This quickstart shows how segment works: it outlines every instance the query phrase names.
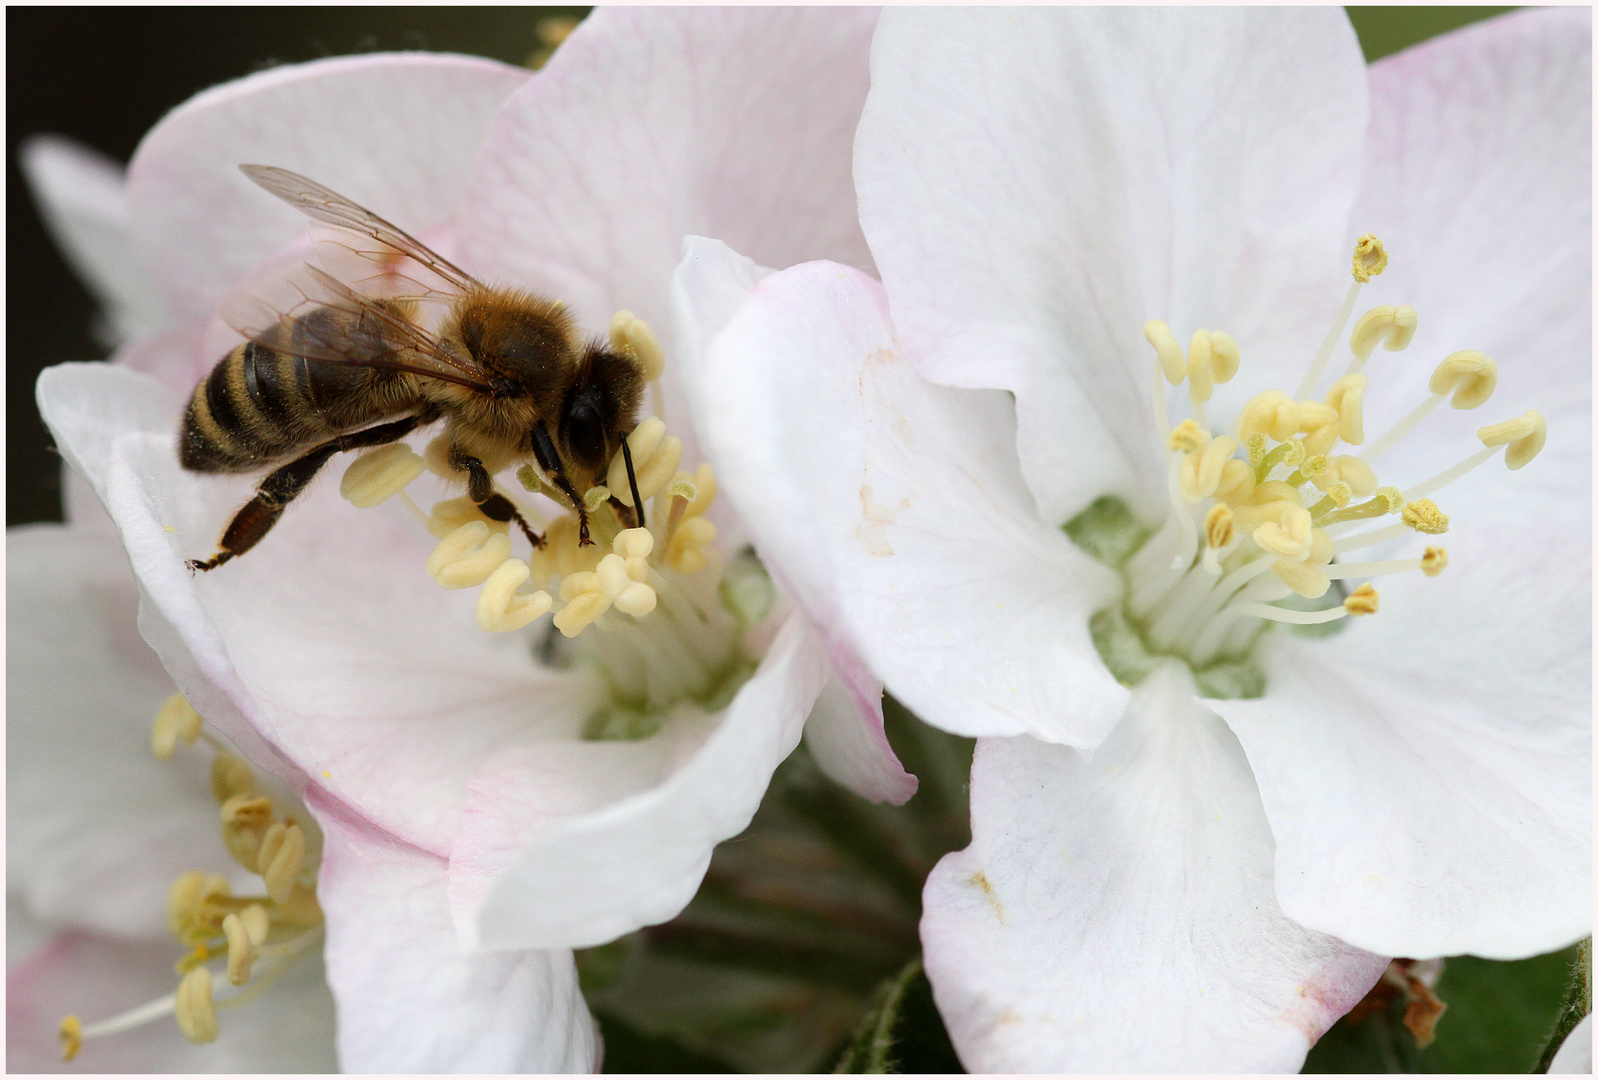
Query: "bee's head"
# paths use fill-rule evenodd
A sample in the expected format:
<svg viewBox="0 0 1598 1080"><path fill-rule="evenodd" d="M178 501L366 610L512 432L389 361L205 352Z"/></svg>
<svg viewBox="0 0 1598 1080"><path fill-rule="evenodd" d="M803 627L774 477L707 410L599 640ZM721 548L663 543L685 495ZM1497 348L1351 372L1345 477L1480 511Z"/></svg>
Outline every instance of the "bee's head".
<svg viewBox="0 0 1598 1080"><path fill-rule="evenodd" d="M644 385L643 377L636 362L625 356L593 345L583 356L578 379L574 380L563 402L559 419L557 439L568 464L586 481L601 476L618 450L623 435L635 425Z"/></svg>

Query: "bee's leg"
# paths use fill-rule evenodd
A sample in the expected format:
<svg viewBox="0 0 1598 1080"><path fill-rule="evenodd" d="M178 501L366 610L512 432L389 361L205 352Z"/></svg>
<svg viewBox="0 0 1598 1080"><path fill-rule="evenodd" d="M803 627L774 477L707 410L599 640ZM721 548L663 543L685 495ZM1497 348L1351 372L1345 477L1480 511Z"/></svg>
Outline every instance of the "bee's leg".
<svg viewBox="0 0 1598 1080"><path fill-rule="evenodd" d="M621 450L624 460L632 497L637 527L641 528L645 527L645 511L636 478L633 461L627 436L621 438Z"/></svg>
<svg viewBox="0 0 1598 1080"><path fill-rule="evenodd" d="M192 571L208 571L242 554L257 544L274 525L290 502L299 495L333 454L343 451L382 445L396 441L436 417L429 412L344 435L317 446L299 458L267 475L258 485L255 497L235 514L220 542L218 554L207 560L186 560L186 566Z"/></svg>
<svg viewBox="0 0 1598 1080"><path fill-rule="evenodd" d="M562 467L560 458L544 425L540 422L534 426L532 433L532 447L541 469L571 501L579 522L579 546L592 546L586 509L582 499L573 488Z"/></svg>
<svg viewBox="0 0 1598 1080"><path fill-rule="evenodd" d="M493 490L493 481L480 459L452 448L450 452L450 464L453 469L468 472L468 494L481 512L493 521L514 521L535 548L543 548L545 539L535 532L510 500L503 495Z"/></svg>

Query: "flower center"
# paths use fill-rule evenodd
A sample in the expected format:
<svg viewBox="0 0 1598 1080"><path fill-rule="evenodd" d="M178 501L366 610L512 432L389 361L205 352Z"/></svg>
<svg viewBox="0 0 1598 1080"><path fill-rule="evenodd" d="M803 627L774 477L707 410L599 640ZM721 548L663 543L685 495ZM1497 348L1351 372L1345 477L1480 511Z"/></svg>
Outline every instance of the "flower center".
<svg viewBox="0 0 1598 1080"><path fill-rule="evenodd" d="M1483 448L1437 474L1401 488L1380 483L1375 463L1447 398L1454 409L1473 409L1488 401L1498 381L1495 363L1477 351L1458 351L1444 358L1431 376L1428 398L1366 447L1362 407L1368 379L1362 370L1378 343L1393 352L1409 346L1418 320L1414 307L1382 305L1359 317L1347 339L1351 360L1319 401L1310 398L1344 334L1363 283L1386 267L1387 256L1378 239L1367 234L1356 243L1352 287L1295 394L1265 389L1244 406L1231 435L1211 435L1205 409L1215 386L1237 375L1242 357L1229 334L1194 330L1185 354L1166 323L1150 320L1143 333L1156 352L1153 385L1154 414L1167 455L1168 516L1157 530L1146 527L1115 497L1101 497L1064 527L1078 546L1120 572L1126 585L1120 603L1095 615L1090 628L1102 658L1122 682L1136 686L1163 657L1178 657L1191 666L1202 694L1220 699L1263 695L1265 675L1254 659L1254 646L1274 622L1329 631L1348 615L1376 614L1380 598L1370 579L1416 570L1434 577L1448 565L1447 549L1429 545L1417 556L1376 561L1347 561L1348 554L1416 532L1434 536L1447 531L1449 520L1429 496L1504 450L1507 467L1518 470L1535 457L1547 437L1543 417L1537 412L1477 430ZM1190 417L1171 425L1166 386L1187 383ZM1364 579L1352 592L1342 583Z"/></svg>
<svg viewBox="0 0 1598 1080"><path fill-rule="evenodd" d="M64 1017L59 1030L64 1061L76 1057L84 1040L116 1034L170 1015L193 1043L214 1042L219 1032L217 1012L246 1005L279 978L293 963L321 943L323 918L316 896L316 877L320 860L319 839L307 816L303 825L291 814L280 814L271 797L259 791L250 767L202 729L202 719L181 694L173 694L160 708L152 730L152 751L160 761L171 760L180 741L191 746L203 738L214 750L210 784L220 809L221 835L231 855L246 870L262 877L263 894L235 896L225 876L195 870L179 876L169 889L167 919L173 937L189 950L174 966L181 979L174 992L114 1017L84 1026L76 1015ZM213 994L214 976L221 976L235 990L225 996ZM213 972L208 962L225 958L225 965Z"/></svg>
<svg viewBox="0 0 1598 1080"><path fill-rule="evenodd" d="M581 545L577 508L559 488L524 463L515 473L521 492L495 481L494 492L510 502L545 541L525 559L511 557L510 522L491 520L469 496L441 501L425 513L403 490L425 470L453 483L464 483L467 475L450 467L446 436L439 436L420 455L403 442L380 447L357 458L345 472L340 491L358 507L374 506L397 494L439 542L427 561L426 572L444 589L480 588L476 610L478 625L491 634L518 631L553 612L540 654L547 663L585 666L596 672L609 693L584 728L588 738L645 738L655 733L674 708L686 702L712 712L721 709L756 667L743 648L744 632L771 609L772 585L749 552L728 562L715 545L716 526L704 517L717 493L716 475L707 463L682 471L682 439L668 434L664 422L652 416L638 423L610 464L606 478L581 496L593 544ZM611 347L639 357L657 397L665 353L646 323L623 310L611 322ZM634 492L647 506L647 528L635 527ZM527 493L549 500L557 512L545 514L527 500Z"/></svg>

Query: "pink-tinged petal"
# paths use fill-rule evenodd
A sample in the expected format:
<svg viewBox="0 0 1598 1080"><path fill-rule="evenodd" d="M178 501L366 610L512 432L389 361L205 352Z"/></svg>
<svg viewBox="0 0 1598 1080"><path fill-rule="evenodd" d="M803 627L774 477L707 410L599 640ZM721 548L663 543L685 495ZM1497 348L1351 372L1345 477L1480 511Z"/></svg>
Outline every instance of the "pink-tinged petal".
<svg viewBox="0 0 1598 1080"><path fill-rule="evenodd" d="M170 763L157 762L150 749L150 727L158 709L175 687L136 630L138 591L115 536L41 524L7 531L8 738L7 743L7 870L10 893L34 915L58 925L73 924L128 937L164 937L166 896L171 880L189 869L225 870L231 861L218 836L216 810L208 782L209 755L181 747Z"/></svg>
<svg viewBox="0 0 1598 1080"><path fill-rule="evenodd" d="M779 267L818 257L866 267L871 261L856 216L850 149L867 90L869 47L877 11L859 8L620 8L599 8L580 25L543 70L509 101L492 130L461 224L459 242L463 262L491 277L563 298L589 333L603 332L618 309L631 310L651 325L670 349L670 286L686 234L720 237L766 266ZM685 443L685 462L699 458L693 433L686 428L676 368L684 342L668 353L659 409Z"/></svg>
<svg viewBox="0 0 1598 1080"><path fill-rule="evenodd" d="M143 479L128 467L126 454L136 445L162 477L176 471L175 434L182 405L153 378L117 365L83 363L58 365L40 374L37 395L40 411L68 465L86 477L115 522L140 588L139 625L169 673L197 710L237 745L248 759L275 772L297 789L298 772L246 716L256 709L234 670L225 645L195 597L192 575L182 566L180 551L208 549L220 529L208 521L181 538L167 530L168 518L177 515L175 499L149 497ZM214 515L214 522L222 522L244 499L225 501L228 493L211 490L212 503L189 516ZM174 541L194 546L174 550Z"/></svg>
<svg viewBox="0 0 1598 1080"><path fill-rule="evenodd" d="M423 571L434 541L400 505L360 511L342 499L331 477L312 486L250 554L205 575L190 574L181 561L213 551L218 533L250 493L254 478L199 476L179 469L170 432L175 406L148 377L109 365L69 365L51 370L42 381L46 417L68 457L99 481L136 573L155 611L148 629L184 689L201 691L194 704L257 761L290 760L289 780L303 772L406 841L446 856L466 797L466 782L489 754L515 742L572 736L590 710L598 687L586 676L541 670L519 636L490 636L476 626L474 596L440 589ZM207 684L228 704L205 700Z"/></svg>
<svg viewBox="0 0 1598 1080"><path fill-rule="evenodd" d="M68 139L50 135L26 138L18 149L18 160L50 234L78 277L86 284L102 307L102 322L96 326L97 336L113 346L158 329L163 319L163 303L148 274L137 258L128 225L122 168L110 158Z"/></svg>
<svg viewBox="0 0 1598 1080"><path fill-rule="evenodd" d="M328 978L339 1006L338 1046L341 1067L353 1072L592 1072L596 1058L595 1028L580 994L571 953L563 950L468 953L457 943L448 908L446 861L383 834L313 788L307 800L326 836L317 894L328 919L326 957Z"/></svg>
<svg viewBox="0 0 1598 1080"><path fill-rule="evenodd" d="M483 947L518 948L598 945L642 926L665 922L692 900L717 844L747 827L776 767L798 743L804 720L827 677L826 650L800 617L793 617L779 633L759 667L719 718L683 707L659 736L644 742L525 748L492 759L475 778L451 863L451 890L463 938L471 942L474 908L476 939Z"/></svg>
<svg viewBox="0 0 1598 1080"><path fill-rule="evenodd" d="M1415 305L1419 318L1414 342L1403 354L1376 352L1370 364L1365 428L1374 438L1426 396L1426 383L1437 362L1456 349L1478 349L1498 362L1499 380L1494 400L1474 411L1439 410L1383 460L1383 482L1416 482L1477 448L1475 428L1536 408L1546 416L1550 437L1541 458L1513 475L1495 462L1436 497L1445 510L1542 495L1526 512L1534 517L1577 494L1576 516L1586 522L1591 470L1592 125L1591 16L1589 8L1551 8L1515 12L1445 35L1377 63L1371 68L1372 122L1364 183L1351 223L1356 231L1376 231L1391 253L1389 269L1368 286L1361 302Z"/></svg>
<svg viewBox="0 0 1598 1080"><path fill-rule="evenodd" d="M335 58L272 69L204 91L167 115L142 141L130 166L127 198L138 250L166 293L170 314L178 321L208 316L215 302L256 264L304 233L306 218L259 189L237 170L241 162L273 165L297 171L342 193L417 236L457 214L481 143L498 108L529 75L525 70L478 58L429 53L396 53Z"/></svg>
<svg viewBox="0 0 1598 1080"><path fill-rule="evenodd" d="M1276 889L1283 909L1297 921L1369 949L1394 955L1520 957L1560 948L1591 931L1591 551L1588 536L1501 526L1463 535L1445 573L1435 580L1412 574L1377 580L1382 610L1325 640L1277 634L1263 644L1268 683L1263 699L1210 702L1232 727L1248 753L1277 844ZM1497 553L1529 548L1507 571Z"/></svg>
<svg viewBox="0 0 1598 1080"><path fill-rule="evenodd" d="M916 793L918 778L906 772L886 737L882 707L882 685L847 646L835 646L831 653L832 671L804 727L805 742L816 764L831 779L869 800L902 805Z"/></svg>
<svg viewBox="0 0 1598 1080"><path fill-rule="evenodd" d="M1292 923L1276 905L1271 886L1271 836L1242 750L1218 718L1194 702L1191 677L1171 664L1140 685L1123 722L1091 758L1026 738L979 740L972 775L972 845L943 859L928 878L921 929L928 976L961 1061L971 1072L1296 1072L1310 1046L1373 985L1388 962Z"/></svg>
<svg viewBox="0 0 1598 1080"><path fill-rule="evenodd" d="M1568 1035L1550 1063L1548 1070L1549 1074L1568 1074L1572 1073L1589 1074L1593 1073L1593 1027L1592 1016L1590 1012Z"/></svg>
<svg viewBox="0 0 1598 1080"><path fill-rule="evenodd" d="M1225 329L1240 342L1246 371L1274 363L1304 364L1336 308L1349 258L1341 239L1357 179L1366 114L1365 69L1347 16L1333 9L905 8L885 11L872 51L872 88L857 140L856 174L863 226L886 285L906 354L923 374L947 385L1006 388L1015 392L1022 468L1046 522L1062 523L1098 495L1164 492L1149 441L1153 356L1140 331L1146 319L1166 320L1182 342L1195 328ZM1216 393L1218 407L1231 399L1230 386Z"/></svg>
<svg viewBox="0 0 1598 1080"><path fill-rule="evenodd" d="M184 950L175 943L136 943L79 931L61 934L7 973L6 1067L12 1073L322 1073L335 1072L333 1001L314 950L247 1006L219 1013L219 1039L203 1046L188 1042L170 1015L123 1033L85 1041L73 1062L61 1062L57 1028L65 1014L78 1015L85 1026L172 993L179 982L172 965Z"/></svg>
<svg viewBox="0 0 1598 1080"><path fill-rule="evenodd" d="M1078 551L1060 531L1039 525L1015 464L1011 404L1003 393L953 390L927 384L903 361L887 318L882 286L848 267L818 263L786 270L761 282L703 361L684 374L693 414L720 483L746 523L765 564L817 624L848 642L896 696L928 722L963 735L1032 734L1047 740L1093 745L1106 734L1123 708L1127 693L1100 664L1088 636L1087 618L1116 595L1113 575Z"/></svg>

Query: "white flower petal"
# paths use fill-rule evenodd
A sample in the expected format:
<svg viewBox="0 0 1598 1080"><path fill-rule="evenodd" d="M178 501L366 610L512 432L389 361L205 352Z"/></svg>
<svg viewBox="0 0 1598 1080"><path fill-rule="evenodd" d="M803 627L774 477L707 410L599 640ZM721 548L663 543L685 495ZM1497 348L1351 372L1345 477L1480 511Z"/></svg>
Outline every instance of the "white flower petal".
<svg viewBox="0 0 1598 1080"><path fill-rule="evenodd" d="M882 707L883 686L848 648L835 646L831 652L832 670L804 727L805 742L816 764L829 778L872 801L902 805L917 792L918 778L906 772L886 737Z"/></svg>
<svg viewBox="0 0 1598 1080"><path fill-rule="evenodd" d="M1012 414L1006 395L932 387L902 362L889 325L881 286L850 268L816 262L779 273L761 283L700 365L684 373L693 413L710 460L773 575L819 625L844 636L896 696L926 721L960 734L1027 734L1092 746L1113 726L1127 695L1100 664L1087 635L1087 617L1115 595L1114 577L1075 548L1062 532L1039 525L1014 463Z"/></svg>
<svg viewBox="0 0 1598 1080"><path fill-rule="evenodd" d="M1546 494L1535 513L1579 491L1585 504L1575 511L1584 522L1591 471L1591 12L1584 7L1517 11L1445 35L1377 63L1371 68L1372 123L1364 183L1351 221L1354 231L1376 231L1392 254L1389 269L1365 290L1369 303L1413 304L1420 315L1414 341L1404 353L1376 352L1369 366L1366 431L1378 435L1427 395L1425 385L1438 361L1456 349L1479 349L1498 362L1500 377L1494 400L1474 411L1441 408L1383 460L1383 482L1415 482L1477 449L1475 428L1536 408L1546 416L1550 438L1541 458L1513 475L1495 462L1437 496L1446 509Z"/></svg>
<svg viewBox="0 0 1598 1080"><path fill-rule="evenodd" d="M317 892L327 917L326 972L339 1007L338 1045L341 1068L351 1072L584 1072L593 1070L596 1058L595 1028L579 991L571 953L563 950L467 954L456 942L447 903L446 861L389 837L314 790L307 801L327 837Z"/></svg>
<svg viewBox="0 0 1598 1080"><path fill-rule="evenodd" d="M1591 1074L1593 1070L1593 1027L1592 1016L1589 1012L1569 1034L1555 1055L1548 1068L1549 1074L1563 1074L1574 1073Z"/></svg>
<svg viewBox="0 0 1598 1080"><path fill-rule="evenodd" d="M172 879L191 868L225 869L231 861L218 836L216 805L207 782L210 754L181 747L170 763L157 762L150 750L150 727L158 709L175 687L135 630L138 593L116 537L46 524L8 530L7 867L9 890L32 914L56 925L73 924L128 937L164 938L166 895Z"/></svg>
<svg viewBox="0 0 1598 1080"><path fill-rule="evenodd" d="M1146 319L1165 319L1182 339L1199 326L1231 332L1254 372L1260 361L1306 362L1335 309L1348 263L1341 239L1357 176L1366 110L1364 65L1347 17L1333 9L907 8L886 11L874 45L871 92L856 145L862 223L888 290L905 352L924 375L952 385L1014 390L1023 471L1047 522L1063 522L1101 493L1161 495L1164 479L1148 446L1152 355L1140 332Z"/></svg>
<svg viewBox="0 0 1598 1080"><path fill-rule="evenodd" d="M28 182L52 238L74 271L102 305L105 322L96 329L107 345L116 345L157 329L163 318L162 299L137 258L128 225L122 168L113 160L85 146L58 136L45 135L26 138L18 148L18 162Z"/></svg>
<svg viewBox="0 0 1598 1080"><path fill-rule="evenodd" d="M941 860L927 882L922 929L927 971L961 1061L972 1072L1289 1072L1298 1070L1310 1045L1375 983L1387 961L1293 924L1275 905L1270 877L1271 837L1242 751L1220 720L1193 702L1191 677L1171 664L1137 689L1125 720L1087 763L1076 751L1023 738L979 741L972 776L972 845Z"/></svg>
<svg viewBox="0 0 1598 1080"><path fill-rule="evenodd" d="M240 163L257 163L289 168L328 186L417 236L458 212L477 152L501 103L530 75L526 70L487 60L446 54L396 53L334 58L272 69L204 91L168 114L142 141L129 167L128 206L139 251L165 291L175 321L206 317L217 300L259 262L305 233L306 218L268 195L237 171Z"/></svg>
<svg viewBox="0 0 1598 1080"><path fill-rule="evenodd" d="M183 950L174 943L134 943L82 932L63 933L7 974L7 1069L15 1073L330 1073L338 1069L334 1051L334 1010L319 958L312 952L248 1005L220 1013L218 1040L205 1046L189 1043L170 1016L120 1034L85 1041L75 1061L62 1063L57 1028L64 1015L77 1014L85 1026L174 992L178 981L172 965Z"/></svg>
<svg viewBox="0 0 1598 1080"><path fill-rule="evenodd" d="M866 92L868 50L876 12L857 8L599 8L581 24L544 69L507 103L491 131L458 235L463 254L496 278L552 291L572 306L584 326L605 327L616 309L628 308L660 330L668 324L670 280L688 234L720 237L764 264L778 267L821 256L859 264L869 259L854 211L849 149Z"/></svg>
<svg viewBox="0 0 1598 1080"><path fill-rule="evenodd" d="M759 667L719 719L682 709L657 738L640 744L595 743L524 749L495 758L477 775L450 865L457 926L468 941L475 907L478 942L489 949L596 945L675 916L692 898L708 866L714 845L743 831L754 814L774 769L796 746L805 719L828 674L821 641L797 618L788 620Z"/></svg>
<svg viewBox="0 0 1598 1080"><path fill-rule="evenodd" d="M1262 700L1209 702L1235 730L1250 758L1277 843L1277 890L1283 909L1299 922L1388 955L1521 957L1559 948L1591 931L1591 748L1590 546L1586 536L1536 543L1510 526L1476 536L1488 551L1533 548L1522 576L1508 575L1485 554L1477 561L1455 556L1438 580L1413 575L1381 580L1382 611L1331 638L1305 641L1282 633L1266 643L1267 694ZM1563 568L1565 579L1555 584L1536 565Z"/></svg>

